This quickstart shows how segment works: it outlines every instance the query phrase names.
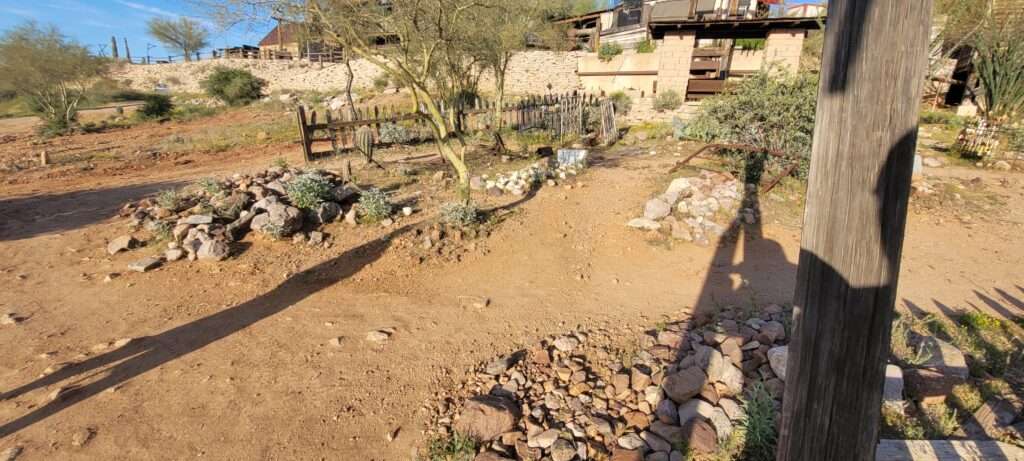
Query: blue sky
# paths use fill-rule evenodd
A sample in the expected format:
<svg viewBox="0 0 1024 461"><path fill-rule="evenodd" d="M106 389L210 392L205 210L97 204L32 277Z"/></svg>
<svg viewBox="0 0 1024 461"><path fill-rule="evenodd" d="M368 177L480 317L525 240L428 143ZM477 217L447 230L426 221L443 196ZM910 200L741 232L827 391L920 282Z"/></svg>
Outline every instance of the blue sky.
<svg viewBox="0 0 1024 461"><path fill-rule="evenodd" d="M177 51L167 50L146 34L146 22L152 17L173 18L188 16L206 22L211 32L211 42L214 48L244 44L255 45L273 25L269 23L245 26L237 26L227 31L223 31L184 1L177 0L0 0L0 33L27 21L34 20L41 24L56 24L65 35L87 46L95 52L100 44L104 45L108 54L111 35L117 35L120 49L123 45L123 39L127 38L133 59L146 56L147 44L157 45L149 51L155 57L181 54Z"/></svg>

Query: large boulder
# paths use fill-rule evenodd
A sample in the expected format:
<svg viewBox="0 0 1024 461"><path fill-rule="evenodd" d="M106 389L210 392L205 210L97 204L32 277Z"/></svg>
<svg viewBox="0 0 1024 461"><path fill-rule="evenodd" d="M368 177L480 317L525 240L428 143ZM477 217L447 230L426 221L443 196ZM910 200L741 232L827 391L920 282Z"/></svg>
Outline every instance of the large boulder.
<svg viewBox="0 0 1024 461"><path fill-rule="evenodd" d="M201 244L196 254L197 259L202 260L222 261L228 258L230 254L230 248L225 242L217 240L207 240Z"/></svg>
<svg viewBox="0 0 1024 461"><path fill-rule="evenodd" d="M492 441L502 434L513 430L520 416L519 407L511 400L501 397L486 395L480 395L468 400L454 427L457 432L481 441Z"/></svg>
<svg viewBox="0 0 1024 461"><path fill-rule="evenodd" d="M672 205L668 203L661 198L653 198L647 202L645 206L644 217L651 220L657 220L668 216L672 210Z"/></svg>
<svg viewBox="0 0 1024 461"><path fill-rule="evenodd" d="M297 208L278 203L272 203L267 205L266 212L258 215L254 217L251 223L251 227L258 232L277 238L286 237L290 236L301 229L303 221L302 216L302 212Z"/></svg>

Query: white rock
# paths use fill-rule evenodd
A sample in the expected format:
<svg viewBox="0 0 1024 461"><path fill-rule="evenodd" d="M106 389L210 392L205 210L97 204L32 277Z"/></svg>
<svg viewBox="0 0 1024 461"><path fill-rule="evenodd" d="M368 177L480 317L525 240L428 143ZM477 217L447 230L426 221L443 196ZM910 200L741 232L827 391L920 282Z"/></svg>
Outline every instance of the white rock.
<svg viewBox="0 0 1024 461"><path fill-rule="evenodd" d="M715 407L709 403L699 398L694 398L680 406L678 413L680 426L684 425L695 417L701 417L705 419L710 419Z"/></svg>
<svg viewBox="0 0 1024 461"><path fill-rule="evenodd" d="M632 228L648 230L657 230L661 228L661 224L651 219L643 217L639 218L636 218L628 222L627 226Z"/></svg>
<svg viewBox="0 0 1024 461"><path fill-rule="evenodd" d="M741 405L735 400L727 398L719 399L718 405L732 421L738 421L742 419L744 415L744 411Z"/></svg>
<svg viewBox="0 0 1024 461"><path fill-rule="evenodd" d="M767 354L771 368L775 374L780 380L785 381L785 375L788 356L788 346L779 346L771 349L770 348Z"/></svg>
<svg viewBox="0 0 1024 461"><path fill-rule="evenodd" d="M636 450L642 448L646 446L646 444L642 438L635 433L628 433L618 438L617 442L620 447L629 450Z"/></svg>

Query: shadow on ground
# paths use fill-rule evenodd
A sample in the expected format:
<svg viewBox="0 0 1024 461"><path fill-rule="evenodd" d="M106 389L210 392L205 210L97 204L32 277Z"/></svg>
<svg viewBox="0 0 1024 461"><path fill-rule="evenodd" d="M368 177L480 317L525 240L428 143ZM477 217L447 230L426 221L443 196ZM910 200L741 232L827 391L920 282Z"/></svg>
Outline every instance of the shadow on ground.
<svg viewBox="0 0 1024 461"><path fill-rule="evenodd" d="M25 239L41 235L77 229L113 217L125 203L168 189L174 189L182 186L183 182L161 182L102 189L95 189L0 199L0 241L11 241Z"/></svg>

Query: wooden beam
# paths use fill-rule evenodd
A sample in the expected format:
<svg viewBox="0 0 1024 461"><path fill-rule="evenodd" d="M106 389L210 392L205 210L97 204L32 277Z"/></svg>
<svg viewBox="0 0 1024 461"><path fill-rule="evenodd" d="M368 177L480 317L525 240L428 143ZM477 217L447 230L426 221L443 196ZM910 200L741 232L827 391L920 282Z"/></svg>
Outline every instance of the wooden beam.
<svg viewBox="0 0 1024 461"><path fill-rule="evenodd" d="M828 5L830 22L825 39L794 307L793 339L789 348L778 459L782 461L873 461L878 438L882 389L900 264L917 133L917 115L927 58L933 0L870 1L858 0L831 0Z"/></svg>

